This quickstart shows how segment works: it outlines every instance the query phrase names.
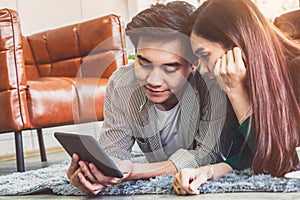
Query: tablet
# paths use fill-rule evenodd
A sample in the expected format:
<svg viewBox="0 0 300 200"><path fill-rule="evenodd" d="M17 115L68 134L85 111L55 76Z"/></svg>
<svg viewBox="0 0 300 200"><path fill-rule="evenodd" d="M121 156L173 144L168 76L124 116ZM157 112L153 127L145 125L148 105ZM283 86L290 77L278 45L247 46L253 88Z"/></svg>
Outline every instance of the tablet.
<svg viewBox="0 0 300 200"><path fill-rule="evenodd" d="M72 158L73 153L78 153L80 160L90 163L93 163L104 175L112 177L122 178L124 176L115 164L96 140L94 137L87 135L74 134L61 132L55 132L54 135L55 137L64 148Z"/></svg>

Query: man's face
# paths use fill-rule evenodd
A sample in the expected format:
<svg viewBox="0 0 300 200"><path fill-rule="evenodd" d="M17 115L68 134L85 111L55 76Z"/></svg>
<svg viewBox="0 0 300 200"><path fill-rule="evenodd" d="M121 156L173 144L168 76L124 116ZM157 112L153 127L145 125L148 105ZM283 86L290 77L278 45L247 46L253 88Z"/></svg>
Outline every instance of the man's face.
<svg viewBox="0 0 300 200"><path fill-rule="evenodd" d="M180 40L175 40L168 42L154 42L144 41L141 39L138 44L136 53L135 66L135 73L137 78L145 93L149 100L164 107L162 109L168 110L175 106L178 101L181 97L182 92L187 80L193 69L184 58L184 51L185 47Z"/></svg>

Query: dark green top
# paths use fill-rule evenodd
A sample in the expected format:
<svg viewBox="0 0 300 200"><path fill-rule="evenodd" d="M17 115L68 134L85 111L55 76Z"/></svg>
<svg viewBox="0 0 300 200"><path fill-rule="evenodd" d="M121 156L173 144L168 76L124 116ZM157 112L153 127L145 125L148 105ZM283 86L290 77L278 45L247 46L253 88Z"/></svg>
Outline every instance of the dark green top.
<svg viewBox="0 0 300 200"><path fill-rule="evenodd" d="M255 134L252 128L248 135L250 117L249 117L236 129L231 131L230 134L229 138L228 138L230 142L227 148L227 152L228 152L225 157L223 155L223 161L228 164L234 169L238 169L239 170L247 168L252 166L253 157L255 152Z"/></svg>

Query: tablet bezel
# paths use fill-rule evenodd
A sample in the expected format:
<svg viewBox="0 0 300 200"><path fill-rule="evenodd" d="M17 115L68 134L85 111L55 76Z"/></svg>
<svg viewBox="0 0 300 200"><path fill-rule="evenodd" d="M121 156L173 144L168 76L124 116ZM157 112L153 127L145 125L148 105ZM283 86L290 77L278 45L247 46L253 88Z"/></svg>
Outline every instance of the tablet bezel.
<svg viewBox="0 0 300 200"><path fill-rule="evenodd" d="M72 158L73 153L77 153L80 159L86 162L95 164L95 165L104 175L112 177L122 178L124 176L112 160L107 154L96 139L89 135L85 135L69 133L61 132L55 132L54 135L55 137L63 147Z"/></svg>

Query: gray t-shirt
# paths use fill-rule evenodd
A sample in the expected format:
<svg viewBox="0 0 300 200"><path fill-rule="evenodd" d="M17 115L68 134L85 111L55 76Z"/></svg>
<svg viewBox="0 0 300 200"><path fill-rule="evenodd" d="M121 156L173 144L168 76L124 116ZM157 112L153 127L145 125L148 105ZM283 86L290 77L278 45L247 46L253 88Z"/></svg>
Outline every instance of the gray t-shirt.
<svg viewBox="0 0 300 200"><path fill-rule="evenodd" d="M184 138L182 138L182 134L178 133L180 121L180 102L178 102L175 107L174 106L171 110L165 111L160 110L155 106L156 113L157 117L157 125L160 136L161 142L163 146L164 152L169 156L176 152L176 151L184 146Z"/></svg>

